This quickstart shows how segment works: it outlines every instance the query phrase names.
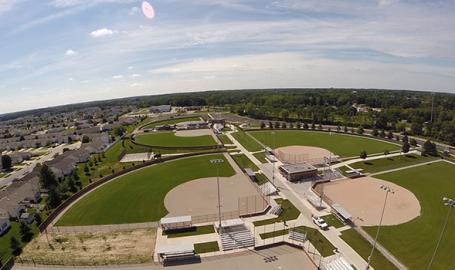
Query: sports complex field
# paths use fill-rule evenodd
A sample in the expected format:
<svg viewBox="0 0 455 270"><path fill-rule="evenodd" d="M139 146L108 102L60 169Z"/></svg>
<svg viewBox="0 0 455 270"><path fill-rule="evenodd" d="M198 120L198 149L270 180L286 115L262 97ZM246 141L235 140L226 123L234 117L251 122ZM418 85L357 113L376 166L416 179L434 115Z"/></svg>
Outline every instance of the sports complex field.
<svg viewBox="0 0 455 270"><path fill-rule="evenodd" d="M427 267L441 231L447 214L448 208L443 205L442 199L444 196L452 198L455 197L455 165L444 162L435 163L375 176L376 177L399 185L414 193L421 205L421 215L413 220L404 224L392 226L385 226L381 228L381 233L379 237L379 242L391 252L410 269L427 269ZM453 248L455 245L455 217L453 214L450 219L444 236L434 262L433 269L455 269L455 261L453 257ZM374 237L377 227L365 227L364 229Z"/></svg>
<svg viewBox="0 0 455 270"><path fill-rule="evenodd" d="M264 144L274 149L286 146L298 146L296 145L318 147L326 149L333 153L342 157L351 157L358 156L363 149L369 154L378 153L382 153L386 150L392 151L400 149L400 146L386 142L359 136L339 134L340 133L333 133L313 131L304 131L282 130L280 131L260 131L248 132L254 137Z"/></svg>
<svg viewBox="0 0 455 270"><path fill-rule="evenodd" d="M111 224L134 223L156 221L169 214L164 204L166 194L175 187L192 180L216 176L216 169L210 162L211 159L219 158L226 161L219 165L219 175L223 177L228 177L233 176L235 172L223 155L207 155L191 158L187 158L155 165L130 173L108 183L95 190L84 197L68 210L62 218L58 221L57 226L64 226L92 225Z"/></svg>
<svg viewBox="0 0 455 270"><path fill-rule="evenodd" d="M195 136L178 136L173 132L160 132L158 133L152 133L141 135L135 137L136 142L141 144L154 146L173 147L187 147L206 146L210 146L217 145L214 139L211 135Z"/></svg>
<svg viewBox="0 0 455 270"><path fill-rule="evenodd" d="M200 121L201 121L201 118L197 116L193 117L178 118L161 121L158 121L150 123L142 127L143 129L150 128L154 128L158 126L169 125L174 125L185 122Z"/></svg>

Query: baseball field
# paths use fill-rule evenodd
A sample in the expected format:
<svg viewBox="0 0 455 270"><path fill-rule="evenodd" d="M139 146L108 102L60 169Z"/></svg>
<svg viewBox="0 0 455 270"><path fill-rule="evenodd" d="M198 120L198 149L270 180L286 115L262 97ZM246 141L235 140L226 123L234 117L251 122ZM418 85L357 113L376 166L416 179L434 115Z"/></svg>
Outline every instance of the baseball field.
<svg viewBox="0 0 455 270"><path fill-rule="evenodd" d="M147 145L169 147L186 147L209 146L215 145L217 144L214 139L211 135L207 135L190 137L178 136L173 132L160 132L158 133L151 133L137 136L135 139L137 143Z"/></svg>
<svg viewBox="0 0 455 270"><path fill-rule="evenodd" d="M106 224L111 224L134 223L156 221L169 213L164 204L165 196L170 190L179 185L192 180L216 176L216 169L210 162L211 159L222 159L226 162L219 164L219 175L225 177L233 176L235 172L223 155L207 155L191 158L187 158L155 165L130 173L119 178L104 185L85 196L67 211L57 224L59 226L97 225Z"/></svg>
<svg viewBox="0 0 455 270"><path fill-rule="evenodd" d="M443 205L442 197L455 198L455 165L445 162L438 162L430 164L385 174L377 175L376 177L399 185L414 193L421 205L421 215L409 222L399 225L382 227L379 242L391 252L410 269L426 269L436 245L444 223L448 213L449 208ZM448 222L447 229L443 237L432 269L455 269L455 261L453 258L453 248L455 245L455 215L452 215ZM374 237L377 227L363 227L367 232Z"/></svg>
<svg viewBox="0 0 455 270"><path fill-rule="evenodd" d="M364 137L334 133L311 131L277 130L279 131L255 131L249 133L264 144L274 149L287 146L298 146L296 145L318 147L326 149L333 153L342 157L351 157L358 156L363 149L369 154L378 153L382 153L386 150L392 151L401 149L398 145Z"/></svg>

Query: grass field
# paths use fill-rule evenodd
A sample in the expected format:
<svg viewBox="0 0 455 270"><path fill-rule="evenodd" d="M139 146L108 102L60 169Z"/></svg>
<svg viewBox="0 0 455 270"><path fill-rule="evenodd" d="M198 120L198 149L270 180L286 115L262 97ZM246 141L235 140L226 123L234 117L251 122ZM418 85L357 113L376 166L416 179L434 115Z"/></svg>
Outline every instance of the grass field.
<svg viewBox="0 0 455 270"><path fill-rule="evenodd" d="M224 144L232 144L232 142L228 137L227 135L222 134L220 135L219 136L220 141Z"/></svg>
<svg viewBox="0 0 455 270"><path fill-rule="evenodd" d="M275 223L280 222L297 219L300 214L300 211L288 200L278 199L274 200L279 204L280 204L283 209L283 210L282 214L278 217L264 220L261 220L253 222L254 226L261 226Z"/></svg>
<svg viewBox="0 0 455 270"><path fill-rule="evenodd" d="M209 234L216 232L213 225L207 225L205 226L198 226L187 230L174 232L164 232L163 230L163 235L165 235L169 238L185 237L198 235Z"/></svg>
<svg viewBox="0 0 455 270"><path fill-rule="evenodd" d="M223 155L209 155L182 159L155 165L128 174L106 184L89 194L77 203L58 221L57 225L62 226L115 224L157 221L168 213L164 205L164 197L171 189L183 183L196 179L216 176L216 172L210 163L211 159L218 158L226 160L219 167L220 176L227 177L236 174Z"/></svg>
<svg viewBox="0 0 455 270"><path fill-rule="evenodd" d="M146 125L142 128L154 128L158 126L169 125L173 125L185 122L196 121L201 121L201 118L199 117L184 117L186 118L168 119L170 120L152 122L152 123Z"/></svg>
<svg viewBox="0 0 455 270"><path fill-rule="evenodd" d="M321 217L326 221L326 223L330 226L334 226L332 227L339 228L345 226L337 217L332 214Z"/></svg>
<svg viewBox="0 0 455 270"><path fill-rule="evenodd" d="M448 208L443 205L442 198L444 197L455 198L455 165L444 162L438 162L427 165L376 176L378 178L392 182L402 186L413 192L420 202L421 208L421 216L407 223L395 226L390 226L382 227L379 239L381 243L410 269L417 270L426 269L434 249L447 214ZM437 255L435 259L433 269L437 270L450 269L455 269L455 261L453 255L453 248L455 245L455 215L451 215L445 234ZM376 227L366 227L364 228L370 235L374 235L376 231Z"/></svg>
<svg viewBox="0 0 455 270"><path fill-rule="evenodd" d="M250 134L263 143L274 149L279 147L297 145L320 147L328 150L342 157L351 157L358 156L363 149L369 154L378 153L382 153L386 150L392 151L401 149L399 146L389 143L363 137L346 135L333 133L331 136L329 132L306 131L299 131L285 130L283 131L272 131L276 134L274 135L269 131L260 131L250 132Z"/></svg>
<svg viewBox="0 0 455 270"><path fill-rule="evenodd" d="M259 161L263 163L267 163L267 160L265 156L265 152L260 152L253 155L259 160Z"/></svg>
<svg viewBox="0 0 455 270"><path fill-rule="evenodd" d="M379 159L360 162L349 165L356 169L363 169L363 172L372 173L384 171L413 165L430 161L437 159L434 157L426 157L414 154L410 154L408 155L404 155L386 158Z"/></svg>
<svg viewBox="0 0 455 270"><path fill-rule="evenodd" d="M232 155L232 157L242 169L248 168L252 169L254 171L258 171L259 169L246 155L242 154L238 155Z"/></svg>
<svg viewBox="0 0 455 270"><path fill-rule="evenodd" d="M232 134L232 136L249 151L252 152L259 151L263 149L263 147L257 142L252 138L246 134L246 133L241 130L238 131Z"/></svg>
<svg viewBox="0 0 455 270"><path fill-rule="evenodd" d="M5 263L12 255L10 247L10 242L12 237L16 237L16 239L20 242L21 242L20 231L20 223L18 222L11 222L11 227L9 231L5 234L0 237L0 262ZM34 223L30 226L35 235L39 231ZM21 244L22 248L26 244Z"/></svg>
<svg viewBox="0 0 455 270"><path fill-rule="evenodd" d="M219 250L218 242L216 241L211 241L213 242L195 243L194 246L195 253L200 254L204 253L220 251Z"/></svg>
<svg viewBox="0 0 455 270"><path fill-rule="evenodd" d="M258 185L262 185L268 182L269 181L267 177L263 174L261 173L257 173L256 176L256 182Z"/></svg>
<svg viewBox="0 0 455 270"><path fill-rule="evenodd" d="M341 237L344 241L354 249L360 256L366 260L368 260L372 247L370 243L368 242L360 235L353 229L348 229L350 230L343 231ZM374 269L387 270L396 270L397 268L391 263L379 252L375 251L372 258L371 264Z"/></svg>
<svg viewBox="0 0 455 270"><path fill-rule="evenodd" d="M180 137L175 135L174 132L161 132L157 133L151 133L143 135L138 136L135 138L137 143L148 145L170 147L183 147L204 146L211 146L217 144L212 136L208 135L192 137Z"/></svg>
<svg viewBox="0 0 455 270"><path fill-rule="evenodd" d="M295 232L306 233L309 240L318 251L325 257L330 256L334 254L335 247L316 229L311 228L303 226L292 228ZM264 233L260 234L261 239L266 239L280 236L285 235L289 233L289 229L285 229L283 230L279 230L272 232Z"/></svg>

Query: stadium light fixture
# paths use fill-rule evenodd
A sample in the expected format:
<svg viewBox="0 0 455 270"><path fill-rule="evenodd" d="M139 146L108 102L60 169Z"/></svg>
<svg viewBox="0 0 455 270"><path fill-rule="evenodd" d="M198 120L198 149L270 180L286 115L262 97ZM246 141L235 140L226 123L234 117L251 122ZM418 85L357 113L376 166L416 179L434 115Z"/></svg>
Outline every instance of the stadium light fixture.
<svg viewBox="0 0 455 270"><path fill-rule="evenodd" d="M221 217L221 209L220 192L219 173L219 166L217 166L225 161L222 159L213 159L209 161L216 166L217 170L217 185L218 203L218 215L219 223L218 232L220 235L222 230Z"/></svg>
<svg viewBox="0 0 455 270"><path fill-rule="evenodd" d="M371 260L373 256L378 240L379 234L382 224L383 218L385 211L387 201L389 193L394 194L394 190L388 186L386 185L381 185L379 189L385 191L385 197L382 211L378 227L372 249L368 258L367 263L366 270L370 269Z"/></svg>
<svg viewBox="0 0 455 270"><path fill-rule="evenodd" d="M432 269L433 263L437 253L439 247L442 240L447 227L448 222L453 208L455 208L455 200L452 199L447 197L443 197L443 202L444 206L448 207L448 211L442 230L439 237L438 241L427 269L430 270Z"/></svg>

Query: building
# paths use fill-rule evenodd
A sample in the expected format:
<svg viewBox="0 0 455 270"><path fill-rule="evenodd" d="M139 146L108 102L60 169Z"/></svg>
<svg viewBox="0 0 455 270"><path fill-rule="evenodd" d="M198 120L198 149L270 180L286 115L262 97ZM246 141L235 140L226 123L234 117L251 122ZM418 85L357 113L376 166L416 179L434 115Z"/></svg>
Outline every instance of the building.
<svg viewBox="0 0 455 270"><path fill-rule="evenodd" d="M153 113L161 113L170 112L171 110L171 105L160 105L158 106L153 106L150 108L150 112Z"/></svg>
<svg viewBox="0 0 455 270"><path fill-rule="evenodd" d="M306 163L301 163L303 164L291 164L283 165L279 167L280 173L289 181L293 182L303 180L310 179L317 176L318 172L317 168L310 164Z"/></svg>
<svg viewBox="0 0 455 270"><path fill-rule="evenodd" d="M11 226L8 215L4 210L0 209L0 236L6 233Z"/></svg>

